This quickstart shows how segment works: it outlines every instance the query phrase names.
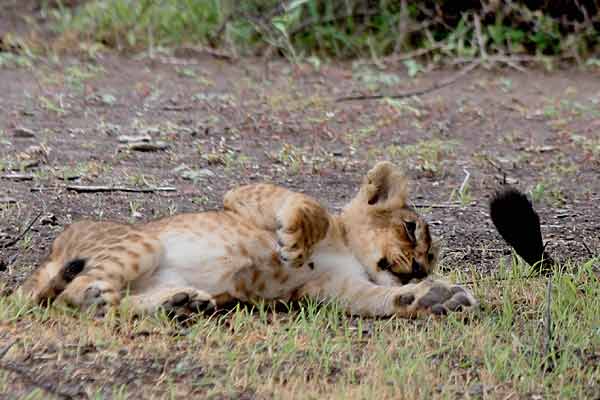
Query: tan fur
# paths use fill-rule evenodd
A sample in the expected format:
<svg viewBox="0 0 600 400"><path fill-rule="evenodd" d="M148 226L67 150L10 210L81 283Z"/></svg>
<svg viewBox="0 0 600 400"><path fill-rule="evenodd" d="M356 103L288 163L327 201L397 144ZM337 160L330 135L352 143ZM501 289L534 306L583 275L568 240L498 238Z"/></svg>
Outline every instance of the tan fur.
<svg viewBox="0 0 600 400"><path fill-rule="evenodd" d="M48 261L24 283L20 291L36 302L54 300L80 307L117 305L127 292L129 305L138 312L152 312L161 307L178 314L186 314L234 300L287 300L306 296L318 299L334 299L343 304L349 313L370 316L392 316L412 317L471 309L478 304L471 294L463 288L429 277L435 266L439 250L437 244L431 237L427 223L408 206L408 186L405 178L390 162L381 162L368 172L357 195L339 215L331 215L314 198L273 185L263 184L245 186L232 190L224 196L224 211L184 214L136 226L107 222L82 221L69 226L55 241ZM71 271L72 267L84 265L83 270Z"/></svg>

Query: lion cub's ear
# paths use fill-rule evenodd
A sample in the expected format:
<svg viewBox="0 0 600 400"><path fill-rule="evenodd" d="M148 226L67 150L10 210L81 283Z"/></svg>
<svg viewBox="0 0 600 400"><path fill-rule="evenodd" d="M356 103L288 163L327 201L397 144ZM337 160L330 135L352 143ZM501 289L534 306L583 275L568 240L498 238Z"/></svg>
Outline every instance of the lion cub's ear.
<svg viewBox="0 0 600 400"><path fill-rule="evenodd" d="M376 206L389 209L406 207L408 193L408 182L406 178L396 166L390 162L384 161L378 163L369 171L364 179L360 190L361 194L369 205L376 205Z"/></svg>

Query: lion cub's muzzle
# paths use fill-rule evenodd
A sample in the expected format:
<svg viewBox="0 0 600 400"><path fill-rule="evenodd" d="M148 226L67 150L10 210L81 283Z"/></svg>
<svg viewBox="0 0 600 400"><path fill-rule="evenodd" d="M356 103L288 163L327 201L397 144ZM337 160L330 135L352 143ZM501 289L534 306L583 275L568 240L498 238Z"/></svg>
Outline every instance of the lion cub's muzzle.
<svg viewBox="0 0 600 400"><path fill-rule="evenodd" d="M400 280L402 284L407 284L414 280L422 280L428 276L427 270L419 263L413 259L411 267L412 271L409 273L395 273L394 275Z"/></svg>

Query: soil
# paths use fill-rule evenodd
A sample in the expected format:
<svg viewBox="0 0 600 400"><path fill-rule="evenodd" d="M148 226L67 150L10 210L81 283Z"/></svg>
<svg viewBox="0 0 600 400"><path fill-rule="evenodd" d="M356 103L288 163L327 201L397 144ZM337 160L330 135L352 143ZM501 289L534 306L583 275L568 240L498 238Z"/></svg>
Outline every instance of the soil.
<svg viewBox="0 0 600 400"><path fill-rule="evenodd" d="M488 217L488 200L495 190L506 182L534 194L548 250L560 260L580 261L598 254L600 246L598 205L600 198L599 158L600 100L599 73L564 70L548 74L537 69L522 73L504 69L478 70L454 84L420 98L401 101L334 102L336 97L369 90L365 77L378 72L359 72L350 65L335 64L323 66L318 70L308 65L293 66L281 61L265 63L261 60L227 61L216 59L207 53L188 51L185 58L102 55L94 60L62 58L58 64L37 60L32 67L0 69L0 152L2 163L2 197L13 199L14 204L3 204L0 230L4 243L16 238L34 216L42 214L18 245L3 249L3 280L13 287L38 264L58 232L71 221L85 217L114 219L131 222L143 221L177 212L218 209L225 190L245 183L270 181L316 196L336 212L352 197L366 171L379 159L390 159L403 166L412 183L412 197L445 245L442 269L474 267L492 273L502 255L511 253L494 230ZM455 73L450 70L433 72L412 79L400 68L385 73L397 77L398 83L377 89L393 93L430 85ZM176 192L138 193L79 193L65 189L65 185L173 186ZM120 136L144 136L167 144L167 150L131 151L118 141ZM466 196L456 196L468 172Z"/></svg>

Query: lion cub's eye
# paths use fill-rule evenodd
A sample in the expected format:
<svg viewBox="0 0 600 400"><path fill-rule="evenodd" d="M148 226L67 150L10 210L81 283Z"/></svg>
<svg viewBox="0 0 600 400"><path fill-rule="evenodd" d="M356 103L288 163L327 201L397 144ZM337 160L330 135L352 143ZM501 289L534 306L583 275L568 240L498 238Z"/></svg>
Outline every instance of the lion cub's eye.
<svg viewBox="0 0 600 400"><path fill-rule="evenodd" d="M409 222L405 222L405 225L406 231L409 237L412 241L415 241L415 237L416 223L413 221Z"/></svg>
<svg viewBox="0 0 600 400"><path fill-rule="evenodd" d="M378 262L377 265L380 269L385 270L389 269L391 265L387 258L383 257L385 258L381 258Z"/></svg>

